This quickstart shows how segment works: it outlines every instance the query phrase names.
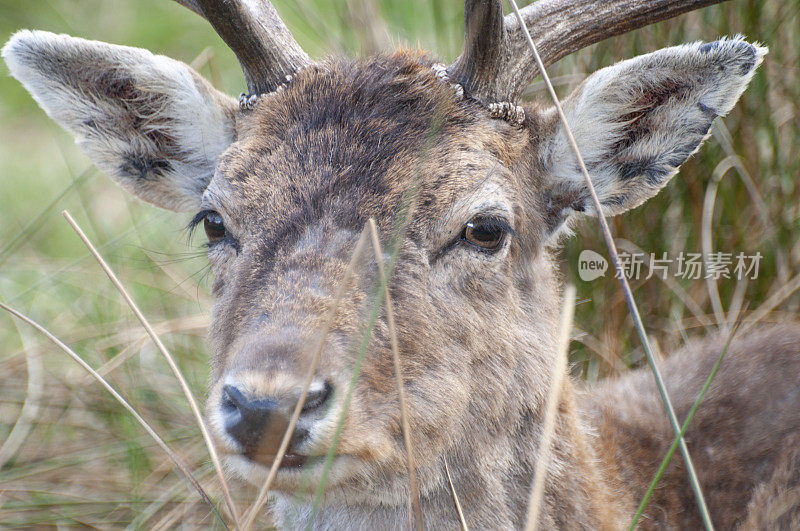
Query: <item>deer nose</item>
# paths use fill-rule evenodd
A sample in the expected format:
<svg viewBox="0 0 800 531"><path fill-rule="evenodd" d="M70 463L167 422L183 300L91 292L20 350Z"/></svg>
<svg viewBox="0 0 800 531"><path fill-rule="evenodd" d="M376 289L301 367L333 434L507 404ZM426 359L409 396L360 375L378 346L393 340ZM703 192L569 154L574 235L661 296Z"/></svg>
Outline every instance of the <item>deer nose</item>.
<svg viewBox="0 0 800 531"><path fill-rule="evenodd" d="M288 426L290 418L297 404L298 397L288 401L284 398L268 397L253 397L236 386L228 384L223 387L220 405L224 427L227 433L243 447L245 455L252 457L256 454L275 453ZM331 394L332 389L329 383L316 382L310 387L301 412L301 417L309 416L323 408ZM292 442L293 447L307 436L307 430L296 429Z"/></svg>

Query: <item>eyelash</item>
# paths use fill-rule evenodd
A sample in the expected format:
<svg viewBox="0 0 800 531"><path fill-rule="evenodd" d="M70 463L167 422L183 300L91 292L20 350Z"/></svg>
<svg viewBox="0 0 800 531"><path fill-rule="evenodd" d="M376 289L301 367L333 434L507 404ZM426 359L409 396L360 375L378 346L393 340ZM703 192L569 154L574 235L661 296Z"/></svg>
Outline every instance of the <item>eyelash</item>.
<svg viewBox="0 0 800 531"><path fill-rule="evenodd" d="M191 239L198 226L202 223L208 215L216 212L218 212L212 209L204 209L199 212L191 219L186 228L188 239ZM233 237L227 234L225 237L213 242L205 242L200 246L209 250L221 244L231 245L238 254L240 249L238 241Z"/></svg>
<svg viewBox="0 0 800 531"><path fill-rule="evenodd" d="M491 229L498 229L504 231L508 235L514 237L519 236L505 219L488 216L486 217L476 217L477 220L486 225Z"/></svg>
<svg viewBox="0 0 800 531"><path fill-rule="evenodd" d="M198 226L202 223L206 216L216 211L210 209L206 209L197 213L191 220L188 224L186 228L187 234L189 238L191 238Z"/></svg>

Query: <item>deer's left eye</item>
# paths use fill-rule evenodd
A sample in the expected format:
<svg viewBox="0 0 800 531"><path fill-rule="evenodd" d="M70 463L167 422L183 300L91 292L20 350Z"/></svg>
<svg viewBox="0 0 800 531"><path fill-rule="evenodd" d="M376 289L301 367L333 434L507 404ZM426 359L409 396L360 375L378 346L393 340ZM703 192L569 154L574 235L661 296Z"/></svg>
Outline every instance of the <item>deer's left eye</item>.
<svg viewBox="0 0 800 531"><path fill-rule="evenodd" d="M466 224L462 232L461 239L468 244L476 247L483 251L494 252L501 248L508 234L514 232L505 220L494 218L475 218Z"/></svg>

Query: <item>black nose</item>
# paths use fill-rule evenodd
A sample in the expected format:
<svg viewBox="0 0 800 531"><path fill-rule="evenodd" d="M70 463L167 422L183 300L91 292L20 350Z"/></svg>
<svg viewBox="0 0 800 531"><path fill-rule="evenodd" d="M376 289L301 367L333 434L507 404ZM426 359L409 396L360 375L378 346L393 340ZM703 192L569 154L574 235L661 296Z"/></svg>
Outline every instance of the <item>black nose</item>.
<svg viewBox="0 0 800 531"><path fill-rule="evenodd" d="M289 419L296 405L296 400L286 403L270 397L255 398L244 393L234 385L225 385L222 391L221 408L225 430L249 453L265 441L269 447L272 441L279 441L286 429ZM331 393L331 386L327 383L315 386L310 389L302 410L302 415L307 415L322 408L327 401Z"/></svg>
<svg viewBox="0 0 800 531"><path fill-rule="evenodd" d="M269 398L259 399L253 399L247 396L237 388L231 385L224 385L221 404L225 429L235 440L246 448L250 448L257 445L263 434L264 429L279 406L278 402Z"/></svg>

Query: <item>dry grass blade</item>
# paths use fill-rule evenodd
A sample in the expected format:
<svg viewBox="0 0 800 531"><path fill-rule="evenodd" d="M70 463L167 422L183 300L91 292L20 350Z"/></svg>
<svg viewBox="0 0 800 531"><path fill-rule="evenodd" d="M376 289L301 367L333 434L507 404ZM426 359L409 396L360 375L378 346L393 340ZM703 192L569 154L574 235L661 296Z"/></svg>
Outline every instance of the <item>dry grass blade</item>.
<svg viewBox="0 0 800 531"><path fill-rule="evenodd" d="M698 408L709 388L729 348L734 336L741 325L741 320L737 320L729 330L725 345L715 363L688 414L681 429L681 437L685 434ZM671 445L661 463L643 498L638 507L632 522L629 527L629 531L633 531L636 527L646 508L648 503L659 483L677 447L679 438L676 438Z"/></svg>
<svg viewBox="0 0 800 531"><path fill-rule="evenodd" d="M224 524L210 498L191 472L189 468L141 416L116 390L81 357L49 331L32 319L12 308L0 302L0 308L10 313L35 328L69 356L104 386L109 393L130 413L165 452L199 494L215 516Z"/></svg>
<svg viewBox="0 0 800 531"><path fill-rule="evenodd" d="M515 0L509 0L528 44L532 52L554 104L560 121L563 125L569 143L576 157L594 206L604 239L617 274L633 322L639 336L658 390L674 434L679 438L679 445L704 526L708 531L714 528L693 463L685 441L680 435L680 426L660 372L655 362L646 331L618 255L612 234L603 214L603 209L583 159L561 105L545 69L544 65L520 12Z"/></svg>
<svg viewBox="0 0 800 531"><path fill-rule="evenodd" d="M468 529L460 502L454 486L450 472L448 463L446 457L444 459L445 470L448 481L449 487L453 501L459 517L459 521L462 531L468 531Z"/></svg>
<svg viewBox="0 0 800 531"><path fill-rule="evenodd" d="M766 231L771 234L774 233L775 229L769 218L769 212L752 176L733 147L730 134L722 118L718 117L713 122L712 130L714 136L720 144L728 157L732 158L734 165L752 200L756 208L760 220Z"/></svg>
<svg viewBox="0 0 800 531"><path fill-rule="evenodd" d="M745 298L747 287L749 282L746 276L737 280L729 305L726 317L727 323L734 323L740 320L740 315L742 315L742 308L746 303Z"/></svg>
<svg viewBox="0 0 800 531"><path fill-rule="evenodd" d="M753 177L745 165L743 160L736 152L733 147L731 135L721 117L717 117L713 122L712 130L715 137L729 158L733 160L736 169L756 209L763 230L759 235L760 239L766 243L772 242L775 255L775 264L778 279L785 282L788 278L790 273L786 252L781 246L776 238L779 229L770 217L769 212L763 198L760 193Z"/></svg>
<svg viewBox="0 0 800 531"><path fill-rule="evenodd" d="M141 339L139 340L134 340L120 350L119 353L99 367L98 367L97 372L102 375L106 376L121 366L141 351L147 339Z"/></svg>
<svg viewBox="0 0 800 531"><path fill-rule="evenodd" d="M678 282L674 278L669 275L654 275L654 277L662 281L693 315L702 326L707 329L715 324L706 316L702 309ZM641 248L632 242L624 239L618 238L616 243L622 248L633 253L646 254ZM645 266L652 272L651 265L645 261Z"/></svg>
<svg viewBox="0 0 800 531"><path fill-rule="evenodd" d="M555 363L545 406L545 413L541 437L529 499L527 520L525 530L530 531L537 529L544 489L552 446L552 441L555 431L556 417L562 384L566 373L567 363L567 354L574 313L576 294L575 286L568 285L564 293Z"/></svg>
<svg viewBox="0 0 800 531"><path fill-rule="evenodd" d="M628 369L622 361L621 357L615 352L610 351L606 344L597 338L576 326L573 326L574 334L573 339L582 344L592 351L618 375L625 373Z"/></svg>
<svg viewBox="0 0 800 531"><path fill-rule="evenodd" d="M25 355L27 370L27 392L18 418L6 439L0 447L0 470L15 455L27 438L39 413L43 390L43 369L41 355L38 349L25 348ZM18 329L24 345L28 343L22 330Z"/></svg>
<svg viewBox="0 0 800 531"><path fill-rule="evenodd" d="M177 483L166 489L154 500L145 508L138 512L135 520L128 525L127 530L149 529L153 529L152 525L148 524L149 520L152 518L178 494L181 484ZM206 474L198 475L202 478Z"/></svg>
<svg viewBox="0 0 800 531"><path fill-rule="evenodd" d="M327 336L335 318L338 307L344 295L353 272L367 241L367 228L365 227L361 234L352 254L349 264L335 295L334 300L328 312L319 342L313 356L300 397L270 469L268 476L253 505L245 516L243 527L245 531L250 529L258 513L266 501L268 492L279 468L298 420L319 363Z"/></svg>
<svg viewBox="0 0 800 531"><path fill-rule="evenodd" d="M178 381L188 401L200 429L219 479L225 500L236 528L239 528L239 516L223 473L217 452L198 405L185 379L173 358L155 331L109 266L67 210L62 212L69 225L73 228L95 258L128 305L139 320L144 328L166 360Z"/></svg>
<svg viewBox="0 0 800 531"><path fill-rule="evenodd" d="M710 270L713 256L712 231L715 201L720 183L728 171L735 166L735 157L729 157L722 160L716 167L708 184L703 205L701 223L701 242L706 270ZM722 331L727 331L727 323L716 279L711 275L706 275L705 280L709 296L718 326Z"/></svg>
<svg viewBox="0 0 800 531"><path fill-rule="evenodd" d="M196 70L200 70L203 66L207 65L211 76L213 86L218 89L224 92L224 88L221 74L218 67L215 50L213 47L209 46L204 49L189 65Z"/></svg>
<svg viewBox="0 0 800 531"><path fill-rule="evenodd" d="M153 531L162 531L173 530L181 526L179 522L184 519L187 508L185 504L179 504L170 511L159 521L154 524L151 529Z"/></svg>
<svg viewBox="0 0 800 531"><path fill-rule="evenodd" d="M399 397L401 418L404 439L407 455L407 465L408 469L411 500L416 528L420 531L424 528L416 473L415 468L405 392L401 370L398 342L393 314L392 302L387 282L384 282L384 293L389 331ZM386 279L386 274L381 246L378 231L374 219L370 218L368 225L370 230L380 277Z"/></svg>
<svg viewBox="0 0 800 531"><path fill-rule="evenodd" d="M347 413L354 396L357 383L369 348L371 337L377 323L383 303L384 290L382 285L387 283L396 264L399 256L406 230L414 212L418 196L420 179L416 178L403 195L403 199L398 215L393 224L395 228L388 264L386 277L377 279L375 292L371 307L368 312L365 329L355 357L348 389L341 403L341 410L332 439L331 444L326 455L319 481L314 494L310 518L312 527L323 501L325 488L334 460L336 451L344 426ZM435 115L430 124L429 133L426 138L421 157L417 160L423 160L428 152L428 147L441 129L441 123Z"/></svg>
<svg viewBox="0 0 800 531"><path fill-rule="evenodd" d="M749 317L746 325L742 326L741 332L745 332L765 317L784 301L800 288L800 275L797 275L785 284L775 293L759 306Z"/></svg>

